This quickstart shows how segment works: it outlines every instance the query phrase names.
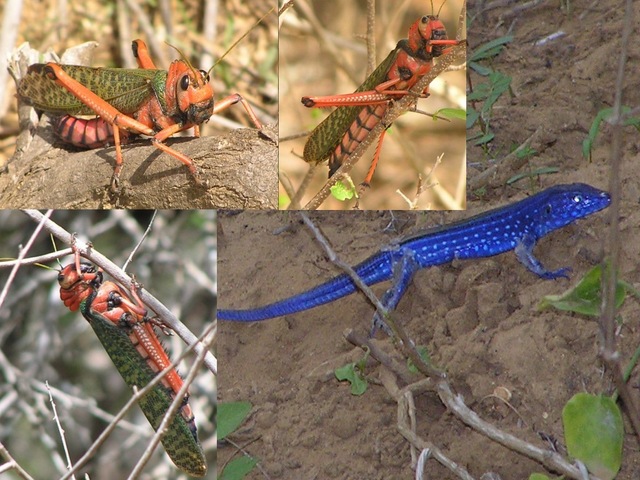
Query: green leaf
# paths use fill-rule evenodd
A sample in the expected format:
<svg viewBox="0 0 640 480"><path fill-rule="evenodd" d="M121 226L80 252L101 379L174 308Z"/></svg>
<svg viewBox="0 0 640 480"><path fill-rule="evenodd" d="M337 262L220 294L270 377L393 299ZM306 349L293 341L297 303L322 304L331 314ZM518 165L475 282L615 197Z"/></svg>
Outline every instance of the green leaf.
<svg viewBox="0 0 640 480"><path fill-rule="evenodd" d="M471 54L469 61L477 61L489 58L496 56L501 52L505 45L513 41L513 35L508 35L490 41L476 48Z"/></svg>
<svg viewBox="0 0 640 480"><path fill-rule="evenodd" d="M484 66L479 63L470 61L468 64L469 68L477 73L478 75L483 76L487 76L493 71L491 68L487 67Z"/></svg>
<svg viewBox="0 0 640 480"><path fill-rule="evenodd" d="M479 112L468 105L467 109L466 124L466 128L469 129L476 123L480 116ZM467 140L469 140L468 137Z"/></svg>
<svg viewBox="0 0 640 480"><path fill-rule="evenodd" d="M279 194L278 199L278 203L280 211L281 210L285 210L290 200L288 196L284 194Z"/></svg>
<svg viewBox="0 0 640 480"><path fill-rule="evenodd" d="M542 167L529 172L517 174L508 179L506 183L509 185L521 180L525 178L537 177L538 176L557 173L560 169L556 167Z"/></svg>
<svg viewBox="0 0 640 480"><path fill-rule="evenodd" d="M482 136L473 142L473 146L477 146L486 144L493 140L496 134L490 133Z"/></svg>
<svg viewBox="0 0 640 480"><path fill-rule="evenodd" d="M529 480L550 480L550 477L546 476L547 475L536 473L534 473L529 476Z"/></svg>
<svg viewBox="0 0 640 480"><path fill-rule="evenodd" d="M331 187L330 190L333 197L340 201L351 200L355 195L355 189L353 185L349 186L345 185L342 181L339 181Z"/></svg>
<svg viewBox="0 0 640 480"><path fill-rule="evenodd" d="M368 383L361 370L357 368L356 363L350 363L338 368L333 372L339 381L348 381L351 385L351 394L357 396L364 394L368 387Z"/></svg>
<svg viewBox="0 0 640 480"><path fill-rule="evenodd" d="M621 412L616 403L608 396L592 395L585 393L578 393L568 401L563 410L562 415L566 445L569 455L583 462L591 473L605 480L614 479L621 466L624 431Z"/></svg>
<svg viewBox="0 0 640 480"><path fill-rule="evenodd" d="M218 480L241 480L249 473L250 473L258 462L258 460L249 456L243 456L234 459L228 463L219 477Z"/></svg>
<svg viewBox="0 0 640 480"><path fill-rule="evenodd" d="M217 430L218 440L222 440L229 434L236 430L245 419L252 407L252 403L240 401L242 402L224 402L218 404L217 413Z"/></svg>
<svg viewBox="0 0 640 480"><path fill-rule="evenodd" d="M428 350L426 346L417 346L416 349L421 359L427 364L431 364L430 356ZM412 373L419 373L418 369L409 357L407 360L407 366L408 370Z"/></svg>
<svg viewBox="0 0 640 480"><path fill-rule="evenodd" d="M599 111L594 120L587 136L583 142L582 149L583 157L590 160L592 148L598 133L599 133L601 124L609 118L613 113L613 108L606 108ZM623 124L625 126L632 126L640 131L640 117L628 117ZM621 106L621 114L627 114L632 110L627 106Z"/></svg>
<svg viewBox="0 0 640 480"><path fill-rule="evenodd" d="M596 266L584 276L576 286L559 295L549 295L544 297L538 305L539 310L552 307L562 311L568 311L590 316L598 316L600 313L600 306L602 302L601 295L601 266ZM622 305L626 297L626 284L619 280L616 289L615 301L617 309Z"/></svg>
<svg viewBox="0 0 640 480"><path fill-rule="evenodd" d="M450 119L455 119L466 120L466 110L458 108L442 108L434 113L433 118L434 122L438 120L437 116L439 116Z"/></svg>

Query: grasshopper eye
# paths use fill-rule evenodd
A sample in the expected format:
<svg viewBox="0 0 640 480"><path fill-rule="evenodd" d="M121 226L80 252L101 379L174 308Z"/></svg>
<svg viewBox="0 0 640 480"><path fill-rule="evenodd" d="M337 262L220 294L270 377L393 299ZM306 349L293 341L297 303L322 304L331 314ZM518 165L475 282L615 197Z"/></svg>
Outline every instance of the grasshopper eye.
<svg viewBox="0 0 640 480"><path fill-rule="evenodd" d="M200 72L205 82L208 83L210 80L208 72L204 71L205 70L200 70Z"/></svg>
<svg viewBox="0 0 640 480"><path fill-rule="evenodd" d="M190 82L189 76L185 74L181 79L180 82L180 87L181 89L186 91L188 89Z"/></svg>

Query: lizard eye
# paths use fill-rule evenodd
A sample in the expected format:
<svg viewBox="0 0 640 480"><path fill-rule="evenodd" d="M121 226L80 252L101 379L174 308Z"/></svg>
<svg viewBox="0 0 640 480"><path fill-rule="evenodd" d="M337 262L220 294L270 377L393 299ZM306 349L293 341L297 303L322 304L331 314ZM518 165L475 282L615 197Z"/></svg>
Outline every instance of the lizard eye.
<svg viewBox="0 0 640 480"><path fill-rule="evenodd" d="M573 202L577 204L582 203L583 201L583 199L581 195L575 195L573 198Z"/></svg>

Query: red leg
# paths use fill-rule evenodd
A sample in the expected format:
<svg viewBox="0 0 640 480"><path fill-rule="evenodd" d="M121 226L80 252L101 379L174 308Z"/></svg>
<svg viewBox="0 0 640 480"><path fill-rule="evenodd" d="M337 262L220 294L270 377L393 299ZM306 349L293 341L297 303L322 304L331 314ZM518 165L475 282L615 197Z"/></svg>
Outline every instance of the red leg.
<svg viewBox="0 0 640 480"><path fill-rule="evenodd" d="M143 69L157 69L150 56L146 44L142 40L138 39L133 41L132 46L133 53L139 67Z"/></svg>
<svg viewBox="0 0 640 480"><path fill-rule="evenodd" d="M240 95L240 94L236 93L216 102L215 101L213 112L214 114L226 109L240 102L245 109L252 122L258 129L262 129L262 125L248 102Z"/></svg>
<svg viewBox="0 0 640 480"><path fill-rule="evenodd" d="M380 156L383 140L386 133L384 129L380 135L377 147L368 172L365 178L362 183L365 186L369 186L376 168Z"/></svg>

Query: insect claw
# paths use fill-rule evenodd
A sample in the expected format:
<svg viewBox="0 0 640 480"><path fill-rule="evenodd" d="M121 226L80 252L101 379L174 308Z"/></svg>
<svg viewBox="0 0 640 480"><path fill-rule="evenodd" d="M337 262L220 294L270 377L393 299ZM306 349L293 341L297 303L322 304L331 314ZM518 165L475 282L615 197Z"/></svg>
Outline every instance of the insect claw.
<svg viewBox="0 0 640 480"><path fill-rule="evenodd" d="M116 194L120 193L120 182L119 177L118 175L114 173L112 177L111 182L110 189L112 193Z"/></svg>

